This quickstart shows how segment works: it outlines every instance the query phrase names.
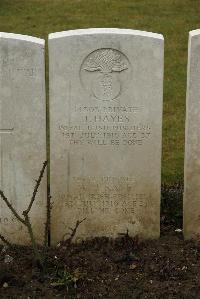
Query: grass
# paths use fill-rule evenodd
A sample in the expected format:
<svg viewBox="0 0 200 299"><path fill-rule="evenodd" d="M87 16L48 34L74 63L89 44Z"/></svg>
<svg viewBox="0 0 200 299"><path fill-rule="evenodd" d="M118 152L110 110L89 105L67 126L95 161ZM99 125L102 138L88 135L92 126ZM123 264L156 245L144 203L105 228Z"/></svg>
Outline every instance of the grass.
<svg viewBox="0 0 200 299"><path fill-rule="evenodd" d="M186 80L187 48L188 32L200 27L200 4L199 0L0 0L0 31L11 32L31 35L47 39L48 33L71 29L95 27L108 27L127 28L143 30L160 33L164 34L165 40L165 70L164 93L163 145L162 178L163 182L172 183L179 181L183 181L184 137L185 107Z"/></svg>

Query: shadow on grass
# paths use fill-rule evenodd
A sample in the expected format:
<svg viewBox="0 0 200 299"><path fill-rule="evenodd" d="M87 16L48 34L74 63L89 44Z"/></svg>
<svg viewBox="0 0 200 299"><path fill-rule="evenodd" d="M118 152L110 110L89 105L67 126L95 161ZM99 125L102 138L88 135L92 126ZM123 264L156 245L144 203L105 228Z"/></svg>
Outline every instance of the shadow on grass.
<svg viewBox="0 0 200 299"><path fill-rule="evenodd" d="M182 228L183 220L183 184L179 183L175 184L163 184L161 190L161 224L174 226L177 228Z"/></svg>

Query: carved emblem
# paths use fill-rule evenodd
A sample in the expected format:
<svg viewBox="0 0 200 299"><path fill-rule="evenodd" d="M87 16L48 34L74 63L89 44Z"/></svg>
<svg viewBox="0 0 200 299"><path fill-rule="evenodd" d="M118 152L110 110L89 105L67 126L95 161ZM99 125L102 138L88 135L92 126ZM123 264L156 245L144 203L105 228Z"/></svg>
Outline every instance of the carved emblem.
<svg viewBox="0 0 200 299"><path fill-rule="evenodd" d="M119 51L114 49L98 49L87 56L83 63L81 67L81 77L84 87L98 99L107 101L112 100L118 97L122 90L123 82L128 75L130 75L130 64L126 56Z"/></svg>

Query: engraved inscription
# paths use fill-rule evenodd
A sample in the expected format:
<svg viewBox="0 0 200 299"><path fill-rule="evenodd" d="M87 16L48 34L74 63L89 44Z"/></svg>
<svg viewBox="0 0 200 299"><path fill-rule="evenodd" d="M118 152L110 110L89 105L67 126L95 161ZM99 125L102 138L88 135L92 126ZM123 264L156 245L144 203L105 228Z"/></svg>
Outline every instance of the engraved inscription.
<svg viewBox="0 0 200 299"><path fill-rule="evenodd" d="M81 80L85 88L97 99L105 101L115 100L120 94L123 89L125 81L128 81L130 76L131 68L130 64L127 57L119 51L114 49L98 49L87 56L83 62L81 66Z"/></svg>
<svg viewBox="0 0 200 299"><path fill-rule="evenodd" d="M13 234L12 235L16 234L16 229L20 231L24 230L23 229L23 227L16 218L11 216L7 216L7 217L2 215L0 218L0 225L1 225L5 226L3 228L6 232L9 228L9 234Z"/></svg>
<svg viewBox="0 0 200 299"><path fill-rule="evenodd" d="M71 120L70 125L64 124L59 124L59 131L70 145L84 145L107 146L141 146L150 139L152 132L150 124L146 123L138 122L138 117L137 116L144 107L130 106L90 106L74 105L73 114L76 121Z"/></svg>
<svg viewBox="0 0 200 299"><path fill-rule="evenodd" d="M70 178L71 184L71 191L66 194L61 196L63 204L69 209L77 209L81 215L89 215L97 213L107 214L113 213L121 215L122 214L134 214L138 212L142 208L147 208L149 203L150 195L141 192L137 192L137 183L135 177L116 177L106 176L98 177L94 176L78 177L79 176Z"/></svg>
<svg viewBox="0 0 200 299"><path fill-rule="evenodd" d="M104 146L108 145L115 146L120 146L118 145L126 146L143 145L143 143L149 139L151 134L151 129L149 125L138 124L140 125L134 125L130 126L126 125L112 125L114 126L106 125L102 126L100 125L86 125L70 126L60 125L59 129L70 145L93 145Z"/></svg>
<svg viewBox="0 0 200 299"><path fill-rule="evenodd" d="M35 77L41 70L40 66L36 67L36 66L33 67L32 65L28 66L25 63L25 66L23 66L26 61L25 59L26 55L28 58L31 52L26 52L28 53L24 53L24 55L16 58L11 55L4 57L0 57L0 76L8 75L12 78L15 78L16 75L17 77L19 73L25 77Z"/></svg>

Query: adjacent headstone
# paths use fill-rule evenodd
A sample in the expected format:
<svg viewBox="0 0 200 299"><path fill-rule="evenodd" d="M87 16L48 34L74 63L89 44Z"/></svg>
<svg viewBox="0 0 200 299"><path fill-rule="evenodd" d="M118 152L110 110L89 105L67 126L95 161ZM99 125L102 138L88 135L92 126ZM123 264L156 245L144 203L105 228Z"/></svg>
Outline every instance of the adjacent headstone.
<svg viewBox="0 0 200 299"><path fill-rule="evenodd" d="M44 48L44 40L32 37L8 33L0 33L0 149L1 153L0 164L0 189L4 191L5 195L19 214L28 207L33 191L35 185L35 181L38 177L43 163L46 159L46 134L45 83ZM14 216L0 197L0 233L12 243L27 244L30 242L26 229ZM44 225L46 221L46 172L44 178L39 188L30 216L37 242L42 243L44 235Z"/></svg>
<svg viewBox="0 0 200 299"><path fill-rule="evenodd" d="M185 154L184 177L184 235L186 239L196 238L200 236L200 129L199 131L200 125L200 30L194 30L189 33L188 67L187 76L187 94L186 117L185 146Z"/></svg>
<svg viewBox="0 0 200 299"><path fill-rule="evenodd" d="M53 243L58 242L66 233L70 233L69 227L74 228L77 220L85 219L80 225L76 234L76 240L97 236L104 236L115 237L128 231L130 236L138 235L144 238L159 238L160 226L160 192L161 170L161 143L163 88L163 35L139 31L120 29L87 29L49 34L50 83L50 108L51 172L51 192L53 205L51 223L52 239Z"/></svg>

